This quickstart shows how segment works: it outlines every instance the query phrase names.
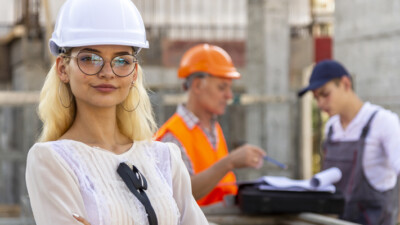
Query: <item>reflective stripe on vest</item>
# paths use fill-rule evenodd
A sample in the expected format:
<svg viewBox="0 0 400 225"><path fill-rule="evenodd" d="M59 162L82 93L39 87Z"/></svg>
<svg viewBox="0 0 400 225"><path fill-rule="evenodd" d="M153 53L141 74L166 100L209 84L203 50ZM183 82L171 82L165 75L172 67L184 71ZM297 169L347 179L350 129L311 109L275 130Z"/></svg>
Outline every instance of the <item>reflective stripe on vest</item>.
<svg viewBox="0 0 400 225"><path fill-rule="evenodd" d="M171 132L180 142L185 149L188 156L192 163L195 174L196 174L210 167L215 163L227 155L228 151L225 139L220 125L216 122L217 136L218 134L217 149L213 148L202 129L196 125L191 131L186 125L182 118L176 113L159 129L156 137L159 141L167 132ZM233 172L228 172L220 181L216 187L207 195L201 199L197 201L200 206L203 206L218 202L223 200L223 196L227 194L237 194L237 186L232 183L237 182Z"/></svg>

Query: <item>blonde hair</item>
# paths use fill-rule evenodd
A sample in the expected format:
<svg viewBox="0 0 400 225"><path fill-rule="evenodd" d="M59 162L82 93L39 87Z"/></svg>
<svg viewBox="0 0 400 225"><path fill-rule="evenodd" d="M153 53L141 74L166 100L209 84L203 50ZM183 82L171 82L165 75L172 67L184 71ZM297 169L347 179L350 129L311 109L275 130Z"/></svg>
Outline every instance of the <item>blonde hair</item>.
<svg viewBox="0 0 400 225"><path fill-rule="evenodd" d="M74 121L76 113L76 104L69 85L62 82L57 74L55 63L47 75L42 89L40 95L40 101L38 109L38 113L40 118L43 123L43 128L39 140L41 142L57 140L69 129ZM138 140L151 140L155 131L157 129L149 97L147 91L144 87L144 82L143 73L141 68L138 64L137 71L137 79L134 86L130 91L127 97L121 104L117 105L117 123L121 133L133 141ZM137 106L131 113L126 110L132 110Z"/></svg>

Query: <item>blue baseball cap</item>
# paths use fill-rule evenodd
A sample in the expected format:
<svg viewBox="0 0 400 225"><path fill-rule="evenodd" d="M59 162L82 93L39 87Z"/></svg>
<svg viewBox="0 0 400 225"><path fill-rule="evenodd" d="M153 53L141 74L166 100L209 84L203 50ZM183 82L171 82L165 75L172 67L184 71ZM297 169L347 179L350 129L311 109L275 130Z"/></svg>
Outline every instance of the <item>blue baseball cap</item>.
<svg viewBox="0 0 400 225"><path fill-rule="evenodd" d="M323 60L316 65L313 70L309 81L309 85L298 92L298 96L300 97L306 93L308 91L317 89L321 87L325 84L333 79L343 77L341 76L346 76L350 77L349 73L347 71L339 62L332 60Z"/></svg>

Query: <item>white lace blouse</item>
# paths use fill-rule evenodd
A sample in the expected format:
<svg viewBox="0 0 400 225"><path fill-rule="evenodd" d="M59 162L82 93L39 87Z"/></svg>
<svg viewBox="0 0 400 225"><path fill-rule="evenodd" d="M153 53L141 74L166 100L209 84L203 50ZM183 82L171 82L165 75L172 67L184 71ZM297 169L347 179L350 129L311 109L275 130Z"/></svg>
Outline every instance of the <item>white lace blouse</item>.
<svg viewBox="0 0 400 225"><path fill-rule="evenodd" d="M75 213L85 218L93 225L147 225L148 221L146 212L142 204L129 190L117 173L117 169L120 162L124 162L135 165L147 180L148 186L146 192L156 213L159 225L194 224L208 224L207 220L192 196L190 178L186 168L181 159L180 151L176 145L157 142L141 141L135 142L127 152L119 155L97 147L93 147L77 141L69 140L60 140L52 142L37 143L29 151L27 162L26 177L28 192L35 219L38 225L63 225L80 224L71 215Z"/></svg>

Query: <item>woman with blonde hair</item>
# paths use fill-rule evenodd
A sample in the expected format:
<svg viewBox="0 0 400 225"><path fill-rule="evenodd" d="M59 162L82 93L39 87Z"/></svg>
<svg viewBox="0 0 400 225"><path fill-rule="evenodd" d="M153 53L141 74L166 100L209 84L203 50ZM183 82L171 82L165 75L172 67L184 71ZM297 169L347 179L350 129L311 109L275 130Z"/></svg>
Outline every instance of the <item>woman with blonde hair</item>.
<svg viewBox="0 0 400 225"><path fill-rule="evenodd" d="M191 194L190 178L181 158L179 149L174 144L165 144L151 140L156 128L149 98L143 84L143 74L137 60L137 55L141 48L148 48L142 17L131 0L67 0L61 9L50 44L50 51L58 58L48 74L41 92L39 115L43 123L43 129L39 141L30 150L28 155L26 177L28 191L36 223L42 225L91 224L95 225L164 224L207 224L206 219Z"/></svg>

